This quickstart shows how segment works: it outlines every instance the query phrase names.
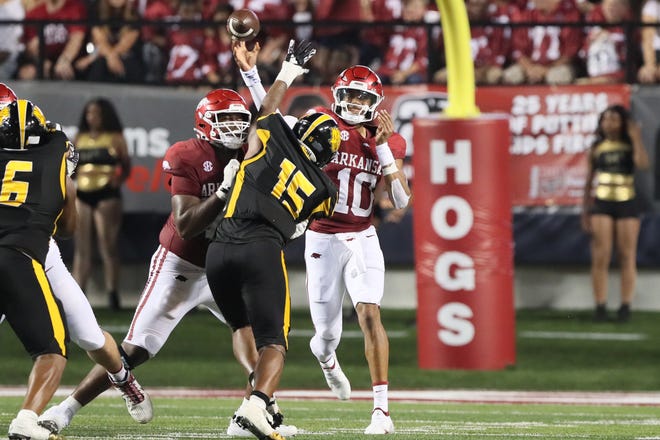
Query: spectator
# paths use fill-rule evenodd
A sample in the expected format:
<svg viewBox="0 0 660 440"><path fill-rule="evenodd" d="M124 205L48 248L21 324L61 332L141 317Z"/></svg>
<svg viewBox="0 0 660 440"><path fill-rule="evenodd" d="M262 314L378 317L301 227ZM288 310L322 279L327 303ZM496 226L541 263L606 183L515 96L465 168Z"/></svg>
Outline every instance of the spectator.
<svg viewBox="0 0 660 440"><path fill-rule="evenodd" d="M78 71L86 73L86 79L91 81L136 83L143 81L143 74L139 28L129 22L137 20L137 12L132 0L100 0L98 4L98 18L102 21L109 21L108 24L93 27L91 33L91 42L94 48L90 53L82 57L76 62L75 66Z"/></svg>
<svg viewBox="0 0 660 440"><path fill-rule="evenodd" d="M505 38L505 33L509 31L502 27L474 25L470 27L472 56L474 63L475 80L477 84L487 84L491 85L498 84L501 80L503 72L503 66L507 58L509 49L508 38ZM502 16L496 15L501 12L495 8L490 7L488 0L467 0L466 7L470 23L487 22L498 20ZM444 67L434 74L433 81L442 84L447 84L447 71Z"/></svg>
<svg viewBox="0 0 660 440"><path fill-rule="evenodd" d="M120 267L117 243L122 217L121 186L130 173L130 160L125 139L122 133L122 126L116 111L111 102L104 98L96 98L87 102L81 116L78 133L74 142L80 153L79 165L76 171L78 223L74 236L74 244L73 276L84 291L90 275L93 253L93 243L97 242L104 269L105 288L108 296L110 308L114 310L120 309L120 298L118 292L118 280Z"/></svg>
<svg viewBox="0 0 660 440"><path fill-rule="evenodd" d="M198 27L184 26L174 25L168 33L169 58L166 70L165 79L168 84L174 84L178 85L187 84L191 85L196 83L202 78L202 52L204 48L204 43L205 37L204 30ZM178 14L178 20L183 21L197 21L201 20L201 10L197 0L181 0L179 5Z"/></svg>
<svg viewBox="0 0 660 440"><path fill-rule="evenodd" d="M660 39L657 26L644 26L641 32L641 46L642 50L643 64L638 73L638 79L641 83L650 84L657 82L660 77L660 70L658 63L660 48ZM644 24L657 24L660 20L660 1L656 0L648 0L642 8L641 19Z"/></svg>
<svg viewBox="0 0 660 440"><path fill-rule="evenodd" d="M164 23L160 26L156 25L147 25L142 28L142 33L143 51L142 55L145 68L145 81L148 83L161 83L164 78L167 62L169 50L169 27L165 24L175 22L178 18L178 12L180 0L155 0L147 5L143 17L146 20Z"/></svg>
<svg viewBox="0 0 660 440"><path fill-rule="evenodd" d="M205 35L202 66L202 73L208 83L214 86L223 85L228 86L233 84L235 80L235 70L231 45L231 37L228 32L225 24L229 16L234 10L232 6L228 4L219 4L212 18L216 25L205 29Z"/></svg>
<svg viewBox="0 0 660 440"><path fill-rule="evenodd" d="M312 74L317 77L306 78L315 82L331 83L336 76L332 74L335 69L331 61L332 52L338 51L344 53L350 51L351 56L357 61L359 53L360 31L358 27L349 25L315 26L314 37L318 45L317 54L311 61ZM314 20L318 22L328 21L343 22L355 22L363 19L361 8L356 15L355 0L320 0L315 3ZM341 57L342 53L336 55Z"/></svg>
<svg viewBox="0 0 660 440"><path fill-rule="evenodd" d="M0 25L0 81L12 78L18 67L18 58L23 49L21 41L23 30L21 25L17 24L13 25ZM25 10L20 0L0 0L0 17L6 20L23 20L25 17Z"/></svg>
<svg viewBox="0 0 660 440"><path fill-rule="evenodd" d="M388 46L389 38L392 33L392 26L378 26L365 28L361 32L361 39L359 63L375 69L379 69ZM394 2L386 0L360 0L360 4L362 21L366 23L371 23L377 21L383 21L392 22L401 18L402 10L402 2ZM344 69L340 69L335 73L339 73ZM336 78L335 74L332 79Z"/></svg>
<svg viewBox="0 0 660 440"><path fill-rule="evenodd" d="M649 159L642 141L640 125L630 119L627 110L618 104L607 109L600 114L596 134L596 138L589 151L587 177L585 183L582 217L582 228L591 235L591 276L596 307L594 317L596 321L607 321L608 271L611 259L613 243L615 244L621 269L621 303L618 312L618 321L623 322L630 320L630 307L635 292L637 243L640 227L640 208L637 201L634 186L634 169L643 170L649 168ZM595 194L592 196L592 183L595 177L596 181Z"/></svg>
<svg viewBox="0 0 660 440"><path fill-rule="evenodd" d="M314 6L312 0L290 0L292 11L291 20L298 25L294 29L294 36L297 41L308 40L306 41L311 41L313 37L313 25L301 25L301 23L309 23L313 20Z"/></svg>
<svg viewBox="0 0 660 440"><path fill-rule="evenodd" d="M418 84L426 81L428 63L427 42L427 36L426 29L422 26L410 26L410 24L419 23L423 21L426 11L427 0L403 0L402 19L407 26L398 29L391 35L388 48L385 56L383 65L379 71L382 82L396 85L405 84Z"/></svg>
<svg viewBox="0 0 660 440"><path fill-rule="evenodd" d="M517 28L513 34L513 57L516 63L504 70L503 83L515 85L526 82L530 84L569 84L573 82L575 77L575 59L579 49L582 45L582 30L577 27L547 25L544 23L568 23L581 21L580 12L572 2L561 0L532 0L534 8L525 10L513 20L520 22L533 22L539 24L530 28Z"/></svg>
<svg viewBox="0 0 660 440"><path fill-rule="evenodd" d="M577 84L601 84L623 82L625 78L625 61L631 61L626 50L627 46L626 35L623 28L619 26L605 28L596 26L589 29L581 54L585 59L588 76L577 80ZM632 12L630 8L629 0L603 0L602 4L595 7L587 16L587 22L594 23L618 23L632 19Z"/></svg>
<svg viewBox="0 0 660 440"><path fill-rule="evenodd" d="M80 55L87 29L84 24L64 24L57 21L66 20L84 20L88 18L86 9L82 0L45 0L44 2L26 13L26 20L42 20L49 22L43 26L45 44L44 48L39 48L39 28L33 25L24 27L26 46L26 54L31 64L37 67L40 54L44 57L44 66L43 77L70 80L75 79L74 63ZM19 79L36 79L28 76L33 73L38 75L36 69L21 69Z"/></svg>

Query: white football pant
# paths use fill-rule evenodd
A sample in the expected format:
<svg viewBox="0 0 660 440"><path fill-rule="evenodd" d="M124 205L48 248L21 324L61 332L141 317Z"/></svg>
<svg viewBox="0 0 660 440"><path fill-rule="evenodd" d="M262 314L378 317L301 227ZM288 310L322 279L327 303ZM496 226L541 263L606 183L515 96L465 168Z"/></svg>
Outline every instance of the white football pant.
<svg viewBox="0 0 660 440"><path fill-rule="evenodd" d="M171 333L181 320L189 311L198 306L204 306L222 322L226 324L225 320L214 300L206 278L205 269L190 263L159 245L151 260L148 278L138 304L130 327L124 341L133 345L144 348L151 357L155 356L165 343Z"/></svg>
<svg viewBox="0 0 660 440"><path fill-rule="evenodd" d="M82 290L66 267L62 260L59 248L55 240L51 238L44 269L54 295L59 299L62 304L71 339L79 347L86 351L93 351L102 348L106 342L105 337L98 324L89 301Z"/></svg>
<svg viewBox="0 0 660 440"><path fill-rule="evenodd" d="M339 344L342 330L342 306L345 293L349 294L354 307L359 303L375 304L380 305L384 291L384 259L375 228L372 226L362 232L325 234L309 230L305 233L305 258L308 295L311 315L315 329L315 334L310 343L311 350L319 360L327 360L334 352Z"/></svg>

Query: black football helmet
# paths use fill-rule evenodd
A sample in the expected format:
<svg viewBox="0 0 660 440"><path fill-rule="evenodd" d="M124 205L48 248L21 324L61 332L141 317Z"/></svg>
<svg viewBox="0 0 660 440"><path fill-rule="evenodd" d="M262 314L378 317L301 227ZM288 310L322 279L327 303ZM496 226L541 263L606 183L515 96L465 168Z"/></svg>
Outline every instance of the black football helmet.
<svg viewBox="0 0 660 440"><path fill-rule="evenodd" d="M45 116L38 107L28 100L19 99L0 109L0 148L11 149L24 149L41 142L41 137L48 133Z"/></svg>
<svg viewBox="0 0 660 440"><path fill-rule="evenodd" d="M300 141L305 154L313 163L319 167L325 166L332 158L339 148L341 142L339 129L336 121L330 116L324 113L316 112L303 117L293 126L293 131Z"/></svg>

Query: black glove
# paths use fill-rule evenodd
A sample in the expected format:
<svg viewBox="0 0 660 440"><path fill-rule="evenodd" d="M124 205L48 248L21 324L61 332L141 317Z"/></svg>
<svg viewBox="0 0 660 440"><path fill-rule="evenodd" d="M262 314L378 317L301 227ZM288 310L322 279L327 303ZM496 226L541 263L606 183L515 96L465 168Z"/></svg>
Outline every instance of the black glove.
<svg viewBox="0 0 660 440"><path fill-rule="evenodd" d="M290 40L285 60L292 63L296 64L300 66L304 66L315 54L316 50L311 42L306 40L302 40L296 45L294 39Z"/></svg>

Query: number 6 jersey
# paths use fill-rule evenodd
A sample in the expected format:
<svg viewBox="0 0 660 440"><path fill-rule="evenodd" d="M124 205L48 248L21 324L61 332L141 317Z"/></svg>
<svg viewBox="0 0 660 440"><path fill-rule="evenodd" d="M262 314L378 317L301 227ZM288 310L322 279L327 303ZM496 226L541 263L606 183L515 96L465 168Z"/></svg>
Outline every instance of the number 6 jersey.
<svg viewBox="0 0 660 440"><path fill-rule="evenodd" d="M64 197L66 193L66 159L69 153L69 143L64 133L57 131L49 134L47 140L41 144L27 149L0 149L0 172L2 176L0 183L0 246L11 247L21 249L44 265L51 235L55 234L56 222L64 206Z"/></svg>
<svg viewBox="0 0 660 440"><path fill-rule="evenodd" d="M356 126L348 124L336 117L341 133L341 145L335 156L323 170L332 181L337 185L339 193L333 215L329 218L318 219L313 222L309 229L317 232L324 233L358 232L366 229L372 224L374 197L374 190L382 175L381 167L375 149L375 140L376 126L365 125L368 134L364 138L358 131ZM406 145L405 138L394 132L387 141L395 159L405 159ZM313 111L319 111L334 116L333 112L327 108L317 107Z"/></svg>

